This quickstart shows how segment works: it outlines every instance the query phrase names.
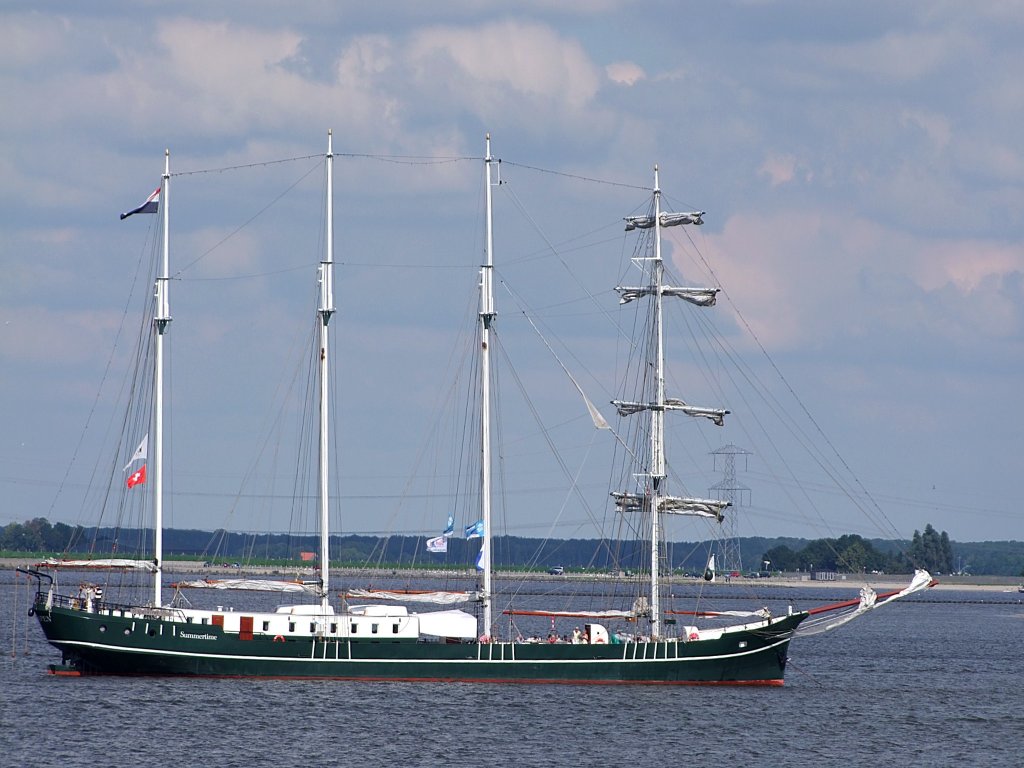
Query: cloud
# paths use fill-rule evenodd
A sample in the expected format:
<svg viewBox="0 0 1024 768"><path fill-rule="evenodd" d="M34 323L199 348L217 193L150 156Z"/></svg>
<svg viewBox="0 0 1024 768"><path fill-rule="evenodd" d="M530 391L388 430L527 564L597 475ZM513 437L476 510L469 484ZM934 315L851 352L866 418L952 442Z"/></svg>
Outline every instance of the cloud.
<svg viewBox="0 0 1024 768"><path fill-rule="evenodd" d="M623 85L632 86L641 80L646 79L647 75L643 68L631 61L624 61L620 62L615 62L606 66L605 70L607 75L610 80L618 84Z"/></svg>
<svg viewBox="0 0 1024 768"><path fill-rule="evenodd" d="M578 42L561 36L542 24L504 21L475 27L436 27L418 32L409 39L406 62L417 82L433 89L443 84L449 92L460 91L467 105L479 101L493 105L499 100L517 96L547 103L557 103L570 110L578 110L590 102L598 90L600 80L597 69Z"/></svg>
<svg viewBox="0 0 1024 768"><path fill-rule="evenodd" d="M1024 267L1024 247L968 238L939 240L896 230L854 215L845 216L826 211L788 211L772 215L741 213L729 218L721 234L707 236L714 268L726 292L767 348L790 350L831 346L841 354L843 344L873 338L879 349L917 348L934 355L971 354L993 340L1024 332L1024 295L1021 290Z"/></svg>
<svg viewBox="0 0 1024 768"><path fill-rule="evenodd" d="M760 173L769 177L770 183L774 187L790 182L795 178L796 164L797 162L795 157L791 155L773 154L768 156L759 169Z"/></svg>

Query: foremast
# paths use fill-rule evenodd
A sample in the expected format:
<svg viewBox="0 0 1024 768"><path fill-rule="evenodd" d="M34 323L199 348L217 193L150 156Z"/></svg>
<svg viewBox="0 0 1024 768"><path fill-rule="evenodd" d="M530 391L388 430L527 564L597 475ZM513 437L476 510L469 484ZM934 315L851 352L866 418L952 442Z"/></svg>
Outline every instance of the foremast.
<svg viewBox="0 0 1024 768"><path fill-rule="evenodd" d="M485 260L480 273L480 307L479 311L481 356L481 511L483 525L481 549L478 565L482 567L483 577L483 635L490 636L492 631L492 583L491 550L492 533L491 524L492 511L491 507L492 485L491 469L490 386L490 330L496 314L494 309L493 286L492 158L489 132L486 136L485 176Z"/></svg>
<svg viewBox="0 0 1024 768"><path fill-rule="evenodd" d="M319 359L319 488L318 492L320 528L320 595L322 613L327 614L329 607L329 540L330 534L329 515L329 322L335 310L333 292L333 164L332 131L329 130L326 158L326 213L325 254L319 270Z"/></svg>
<svg viewBox="0 0 1024 768"><path fill-rule="evenodd" d="M730 504L726 501L670 496L667 491L667 469L665 451L665 410L680 410L688 415L709 418L721 427L728 410L691 406L679 399L666 397L664 365L663 296L673 296L703 307L714 305L718 289L684 288L665 285L661 238L663 227L685 224L702 225L703 212L663 213L661 209L661 195L658 167L654 166L653 215L627 217L625 230L654 229L653 248L650 256L638 259L640 268L648 275L648 285L638 287L616 287L622 304L649 295L655 303L652 315L653 369L654 375L652 398L647 402L612 401L620 415L624 416L646 411L650 413L649 445L650 459L646 472L637 478L643 485L641 492L612 492L620 511L644 511L650 514L650 583L649 616L650 634L653 639L661 638L660 571L660 554L662 531L660 516L664 514L683 514L721 520L723 511Z"/></svg>
<svg viewBox="0 0 1024 768"><path fill-rule="evenodd" d="M653 194L655 219L654 256L651 272L653 290L656 298L654 312L655 368L655 399L650 412L651 469L650 473L651 495L650 602L651 617L650 626L652 639L660 637L660 568L659 561L661 524L658 512L661 508L664 481L666 476L664 442L664 416L665 396L664 363L663 306L661 299L664 271L661 250L661 230L660 215L661 197L658 169L655 165Z"/></svg>
<svg viewBox="0 0 1024 768"><path fill-rule="evenodd" d="M153 400L153 460L152 485L154 524L154 588L153 605L159 608L162 604L163 493L163 433L164 389L164 336L171 321L168 292L169 278L169 148L165 152L165 168L162 176L160 202L162 213L162 253L160 269L155 284L155 305L153 325L155 338Z"/></svg>

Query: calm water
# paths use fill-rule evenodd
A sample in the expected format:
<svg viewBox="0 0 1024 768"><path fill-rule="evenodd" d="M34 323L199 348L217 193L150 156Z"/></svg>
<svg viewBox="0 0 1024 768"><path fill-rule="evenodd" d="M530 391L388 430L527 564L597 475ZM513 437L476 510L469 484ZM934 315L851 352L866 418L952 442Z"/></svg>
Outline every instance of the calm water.
<svg viewBox="0 0 1024 768"><path fill-rule="evenodd" d="M1017 594L933 591L922 601L893 604L830 634L794 640L785 688L769 689L470 685L105 678L58 679L45 674L46 665L60 657L44 640L34 619L28 620L25 585L15 590L11 571L0 574L0 766L58 765L63 768L174 765L245 766L261 765L452 766L617 766L637 763L689 766L1024 766L1024 659L1021 651L1024 611ZM804 596L820 603L819 592Z"/></svg>

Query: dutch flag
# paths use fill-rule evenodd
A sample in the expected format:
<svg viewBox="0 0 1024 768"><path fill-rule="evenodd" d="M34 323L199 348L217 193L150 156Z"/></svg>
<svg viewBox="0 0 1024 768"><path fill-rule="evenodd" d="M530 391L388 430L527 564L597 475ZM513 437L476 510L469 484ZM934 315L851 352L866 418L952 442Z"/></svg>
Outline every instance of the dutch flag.
<svg viewBox="0 0 1024 768"><path fill-rule="evenodd" d="M161 188L158 187L147 199L143 204L129 211L120 214L120 219L122 220L136 213L156 213L158 209Z"/></svg>

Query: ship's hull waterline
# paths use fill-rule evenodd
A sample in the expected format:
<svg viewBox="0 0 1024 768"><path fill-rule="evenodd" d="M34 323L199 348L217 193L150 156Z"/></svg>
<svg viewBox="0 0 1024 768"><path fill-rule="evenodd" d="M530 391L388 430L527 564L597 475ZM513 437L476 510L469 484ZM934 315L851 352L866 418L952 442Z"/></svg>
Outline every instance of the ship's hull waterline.
<svg viewBox="0 0 1024 768"><path fill-rule="evenodd" d="M313 636L253 635L249 638L215 625L198 625L143 615L125 616L54 606L47 608L42 594L34 607L49 642L61 651L65 663L53 670L68 674L97 675L132 675L314 679L534 683L782 685L789 640L806 613L777 618L761 627L726 632L716 639L625 642L604 645L530 642L452 643L408 639L392 640Z"/></svg>

